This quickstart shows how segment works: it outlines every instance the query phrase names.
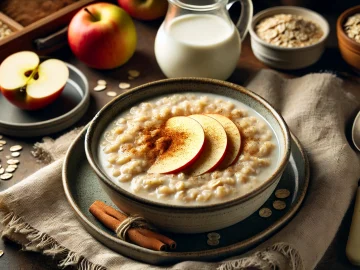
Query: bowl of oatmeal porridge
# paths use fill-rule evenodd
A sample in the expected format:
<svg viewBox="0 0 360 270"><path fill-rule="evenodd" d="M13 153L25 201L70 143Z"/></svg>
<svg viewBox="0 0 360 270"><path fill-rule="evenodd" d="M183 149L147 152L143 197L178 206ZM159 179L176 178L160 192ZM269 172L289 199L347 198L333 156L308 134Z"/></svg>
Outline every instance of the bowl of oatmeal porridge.
<svg viewBox="0 0 360 270"><path fill-rule="evenodd" d="M169 231L181 233L196 233L220 229L234 224L244 219L260 208L273 192L288 162L290 151L289 131L282 117L264 100L252 92L238 85L223 81L201 78L179 78L158 81L140 86L119 96L102 108L90 124L86 134L85 145L87 159L99 178L100 185L119 208L128 214L137 214L143 216L157 227Z"/></svg>
<svg viewBox="0 0 360 270"><path fill-rule="evenodd" d="M249 32L251 36L251 46L255 56L262 62L267 65L278 69L291 70L304 68L313 64L319 60L325 48L325 42L330 32L328 23L324 17L313 11L302 7L286 6L280 6L264 10L256 14L253 19Z"/></svg>
<svg viewBox="0 0 360 270"><path fill-rule="evenodd" d="M339 49L343 59L352 67L355 71L360 72L360 4L347 10L342 13L338 18L336 27L337 33L338 43Z"/></svg>

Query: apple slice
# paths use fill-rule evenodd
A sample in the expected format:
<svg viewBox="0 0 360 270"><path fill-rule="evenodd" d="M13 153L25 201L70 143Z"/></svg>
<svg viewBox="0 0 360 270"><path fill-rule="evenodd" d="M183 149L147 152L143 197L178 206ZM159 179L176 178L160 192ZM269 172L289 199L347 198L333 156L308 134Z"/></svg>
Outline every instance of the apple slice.
<svg viewBox="0 0 360 270"><path fill-rule="evenodd" d="M53 102L61 93L69 76L69 71L65 63L56 59L50 59L40 63L40 59L35 53L28 51L23 51L14 54L5 59L0 66L0 89L4 96L12 103L21 109L30 110L34 110L42 108Z"/></svg>
<svg viewBox="0 0 360 270"><path fill-rule="evenodd" d="M199 156L203 149L205 138L204 131L201 125L196 121L190 118L183 116L179 116L168 119L163 130L164 134L172 139L172 141L168 149L158 157L152 166L148 169L147 173L176 173L191 165Z"/></svg>
<svg viewBox="0 0 360 270"><path fill-rule="evenodd" d="M224 129L227 135L228 141L228 143L225 157L221 163L218 168L220 169L224 169L231 165L236 159L240 153L241 141L241 136L238 128L233 121L228 118L228 117L218 114L205 114L208 116L213 118L219 122L220 122Z"/></svg>
<svg viewBox="0 0 360 270"><path fill-rule="evenodd" d="M227 145L227 141L228 141L226 133L222 125L215 119L205 115L196 114L187 116L199 122L203 128L205 133L205 145L204 150L201 155L190 168L187 169L186 174L194 176L200 175L207 172L214 170L221 162L225 156Z"/></svg>

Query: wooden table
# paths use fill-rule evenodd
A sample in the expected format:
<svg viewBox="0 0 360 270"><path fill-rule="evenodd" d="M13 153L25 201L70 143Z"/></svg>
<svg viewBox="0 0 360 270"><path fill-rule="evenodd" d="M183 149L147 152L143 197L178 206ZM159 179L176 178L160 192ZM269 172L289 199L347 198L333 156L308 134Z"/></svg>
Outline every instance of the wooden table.
<svg viewBox="0 0 360 270"><path fill-rule="evenodd" d="M141 76L133 81L129 81L132 87L151 81L165 78L158 66L156 62L153 50L153 46L156 32L161 22L144 23L136 22L137 31L139 39L136 53L127 64L115 70L109 71L99 71L88 68L76 59L67 48L61 51L57 52L54 56L70 63L74 65L84 72L88 79L91 93L91 104L89 109L81 121L76 126L82 125L88 122L101 107L112 99L103 92L96 92L92 91L98 79L105 79L108 83L108 90L112 90L120 93L125 90L120 90L118 87L119 82L127 82L127 71L130 69L136 69L141 72ZM37 253L25 252L19 251L20 247L13 243L0 241L0 249L4 251L4 255L0 259L0 269L56 269L56 263L48 257ZM357 269L349 264L345 256L345 248L352 212L352 208L350 208L337 235L328 251L317 268L317 270L342 269ZM20 139L4 137L9 145L20 144L24 147L20 159L21 163L13 178L9 181L0 181L0 190L4 190L9 187L17 183L40 168L45 165L37 163L35 159L31 154L32 147L34 143L41 140L42 138ZM343 61L336 47L336 37L331 35L328 48L319 62L310 68L293 72L284 72L284 76L297 76L318 71L330 70L351 73L351 71ZM242 85L256 69L267 68L255 58L251 50L249 36L248 36L243 44L241 57L239 60L237 69L229 80ZM329 18L332 33L334 36L335 30L334 21ZM0 158L4 160L8 152L0 152ZM349 78L357 80L357 77L353 75ZM61 134L53 134L52 137L55 138Z"/></svg>

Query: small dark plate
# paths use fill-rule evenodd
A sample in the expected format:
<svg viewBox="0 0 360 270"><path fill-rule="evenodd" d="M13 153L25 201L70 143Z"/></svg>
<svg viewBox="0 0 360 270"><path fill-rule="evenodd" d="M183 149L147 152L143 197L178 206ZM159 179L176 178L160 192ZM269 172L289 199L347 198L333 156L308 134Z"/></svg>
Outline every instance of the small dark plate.
<svg viewBox="0 0 360 270"><path fill-rule="evenodd" d="M19 137L24 137L41 136L60 131L72 125L82 117L88 108L90 98L89 91L88 82L84 74L79 70L70 64L66 63L69 69L69 78L61 95L55 102L42 109L34 111L30 111L22 110L10 103L5 97L0 94L0 134L2 134Z"/></svg>
<svg viewBox="0 0 360 270"><path fill-rule="evenodd" d="M111 231L106 228L91 215L88 210L90 205L96 200L101 200L110 205L115 207L107 195L101 188L96 175L87 161L84 148L85 129L77 138L69 149L63 165L63 185L68 200L80 221L92 236L110 248L128 257L151 264L162 264L173 263L184 260L217 260L242 253L267 239L287 223L296 213L305 197L309 182L309 167L308 160L298 140L292 135L291 153L290 160L276 189L284 188L289 190L292 194L284 200L288 206L282 211L273 209L272 204L276 198L274 193L263 206L272 209L272 215L268 218L260 217L258 211L246 219L232 226L217 231L221 236L219 246L207 246L207 233L202 233L189 235L164 233L177 242L176 252L160 252L149 250L121 240Z"/></svg>

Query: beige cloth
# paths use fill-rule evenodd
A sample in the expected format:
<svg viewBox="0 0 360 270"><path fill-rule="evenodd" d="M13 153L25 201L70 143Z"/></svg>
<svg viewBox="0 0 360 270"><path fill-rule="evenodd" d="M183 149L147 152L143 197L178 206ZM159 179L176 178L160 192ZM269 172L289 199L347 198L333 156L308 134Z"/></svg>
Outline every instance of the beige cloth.
<svg viewBox="0 0 360 270"><path fill-rule="evenodd" d="M220 262L181 262L166 269L243 269L249 266L255 266L261 269L302 269L313 269L324 254L336 233L355 192L360 174L359 158L349 145L345 136L345 125L359 107L359 102L356 102L353 86L329 74L312 74L296 79L284 79L277 73L263 69L248 82L247 87L267 99L283 115L291 130L300 140L308 154L311 166L311 182L306 199L299 213L285 228L257 248L261 253L252 252ZM61 182L62 155L77 132L75 131L55 141L49 140L37 145L37 156L56 161L16 185L0 193L0 212L3 218L3 236L11 239L23 245L23 249L35 251L54 256L62 266L75 265L80 269L165 269L134 261L111 251L95 240L86 232L76 218L65 198ZM51 151L57 154L51 157Z"/></svg>

